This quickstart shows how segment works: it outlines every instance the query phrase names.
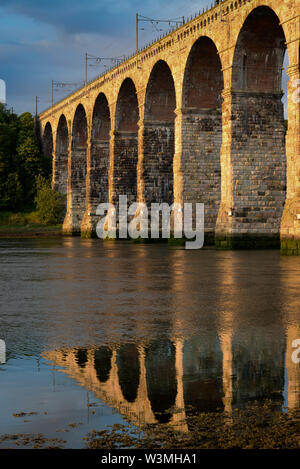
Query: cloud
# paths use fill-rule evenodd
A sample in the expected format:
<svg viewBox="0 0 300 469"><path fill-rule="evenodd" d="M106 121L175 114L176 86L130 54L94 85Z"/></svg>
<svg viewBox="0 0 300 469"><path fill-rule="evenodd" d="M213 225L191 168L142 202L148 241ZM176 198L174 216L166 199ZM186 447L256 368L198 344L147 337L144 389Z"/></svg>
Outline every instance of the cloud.
<svg viewBox="0 0 300 469"><path fill-rule="evenodd" d="M85 51L95 55L110 57L118 57L131 54L135 48L135 12L154 18L161 19L187 17L206 6L211 4L211 0L145 0L91 0L86 3L82 0L0 0L0 61L1 65L0 78L5 80L7 85L7 102L19 112L34 110L34 96L40 96L41 108L49 105L51 80L79 82L83 79L84 69L83 64ZM146 29L140 32L140 45L145 44L156 38L159 34L151 24L147 23L140 26ZM105 70L100 67L89 67L89 79L96 77Z"/></svg>
<svg viewBox="0 0 300 469"><path fill-rule="evenodd" d="M86 51L96 55L113 57L127 55L133 52L135 47L135 15L137 11L146 15L157 18L168 18L184 14L190 14L205 3L203 0L175 0L171 3L167 0L144 0L142 4L139 0L90 0L86 2L79 0L0 0L0 57L1 69L0 78L7 82L7 98L9 105L14 107L18 112L33 111L35 94L40 96L44 106L48 105L51 78L58 81L81 81L83 77L83 59ZM158 36L149 25L149 31L140 32L141 45ZM104 68L89 68L89 77L93 78L100 74Z"/></svg>
<svg viewBox="0 0 300 469"><path fill-rule="evenodd" d="M165 0L144 0L141 6L140 0L90 0L87 2L75 0L46 0L42 1L34 0L0 0L0 6L4 7L9 11L26 16L40 22L52 25L68 34L83 33L112 33L113 30L116 35L122 35L135 26L135 13L138 11L147 14L151 12L160 18L166 12L168 16L174 17L173 12L181 15L194 13L198 9L209 3L206 1L185 0L187 1L177 0L173 1L171 5L169 1Z"/></svg>
<svg viewBox="0 0 300 469"><path fill-rule="evenodd" d="M128 27L128 19L135 3L138 8L138 2L134 1L130 3L128 1L104 0L89 0L89 2L66 0L39 1L29 0L5 0L0 3L7 11L16 13L33 19L39 22L52 25L68 34L82 33L111 32L113 27L117 34L124 33Z"/></svg>

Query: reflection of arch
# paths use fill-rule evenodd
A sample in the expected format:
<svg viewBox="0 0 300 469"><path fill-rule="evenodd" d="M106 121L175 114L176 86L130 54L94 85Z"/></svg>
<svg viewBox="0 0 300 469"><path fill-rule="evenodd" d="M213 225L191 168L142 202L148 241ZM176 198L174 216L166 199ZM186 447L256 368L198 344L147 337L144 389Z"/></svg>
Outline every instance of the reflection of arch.
<svg viewBox="0 0 300 469"><path fill-rule="evenodd" d="M274 406L277 405L279 410L283 403L284 375L285 341L284 332L281 327L274 326L267 327L267 332L262 328L257 328L254 332L250 331L238 331L232 337L231 345L232 351L232 359L234 366L234 375L235 379L234 386L233 404L237 403L240 406L249 401L254 400L261 400L272 399Z"/></svg>
<svg viewBox="0 0 300 469"><path fill-rule="evenodd" d="M53 153L53 137L52 128L50 122L48 122L45 127L44 133L43 136L43 151L45 155L46 156L52 159Z"/></svg>
<svg viewBox="0 0 300 469"><path fill-rule="evenodd" d="M72 208L72 215L73 219L72 226L72 230L80 233L80 224L85 210L86 200L86 179L87 157L87 143L88 133L86 113L83 106L80 104L77 108L75 113L72 130L71 162L69 175L71 191L70 192L70 204Z"/></svg>
<svg viewBox="0 0 300 469"><path fill-rule="evenodd" d="M132 80L127 77L122 84L119 92L116 109L115 124L115 128L116 132L114 140L114 182L115 198L118 200L119 195L127 195L129 202L135 202L137 194L137 172L138 150L138 128L139 112L137 95L135 86Z"/></svg>
<svg viewBox="0 0 300 469"><path fill-rule="evenodd" d="M104 383L109 379L109 376L111 368L112 351L107 347L101 347L94 351L94 366L96 373L97 379L98 377L99 382Z"/></svg>
<svg viewBox="0 0 300 469"><path fill-rule="evenodd" d="M102 93L100 93L97 98L94 106L92 122L91 149L90 185L90 197L92 205L96 208L99 203L103 203L108 201L108 178L109 156L109 148L111 124L109 106L106 96Z"/></svg>
<svg viewBox="0 0 300 469"><path fill-rule="evenodd" d="M223 395L222 388L222 356L219 341L215 335L203 337L195 337L185 342L183 352L183 377L184 401L187 415L189 415L191 406L201 412L215 412L223 409L222 399Z"/></svg>
<svg viewBox="0 0 300 469"><path fill-rule="evenodd" d="M143 176L145 187L145 199L149 204L153 202L159 203L164 202L171 204L173 201L173 168L174 146L174 127L176 103L176 98L174 82L170 68L164 61L160 60L153 68L147 86L145 104L145 116L143 142Z"/></svg>
<svg viewBox="0 0 300 469"><path fill-rule="evenodd" d="M190 202L200 202L205 204L205 219L206 241L211 237L214 231L220 203L221 193L221 175L220 152L222 137L222 92L224 86L221 61L216 47L213 41L207 37L202 37L193 44L186 65L183 86L183 99L182 103L183 109L182 123L183 133L182 158L183 172L186 182L184 194L184 200Z"/></svg>
<svg viewBox="0 0 300 469"><path fill-rule="evenodd" d="M281 219L285 200L286 182L286 161L284 115L281 87L282 68L285 50L285 39L283 30L276 15L269 7L263 6L255 9L250 13L240 31L236 45L233 62L232 75L231 131L232 135L231 150L231 164L234 169L232 184L234 188L233 196L234 214L234 220L239 226L243 225L248 234L262 234L262 243L265 243L266 236L274 239L267 241L270 248L278 245Z"/></svg>
<svg viewBox="0 0 300 469"><path fill-rule="evenodd" d="M80 368L85 368L86 365L88 361L88 356L87 349L77 349L75 353L75 358L77 363Z"/></svg>
<svg viewBox="0 0 300 469"><path fill-rule="evenodd" d="M65 116L61 115L58 125L56 138L55 155L54 178L54 189L62 194L67 194L67 186L68 164L68 157L69 139L67 122Z"/></svg>
<svg viewBox="0 0 300 469"><path fill-rule="evenodd" d="M171 418L171 414L167 411L172 408L175 404L177 392L176 372L175 361L175 346L169 341L166 340L162 342L154 342L147 348L145 361L146 369L147 384L148 396L151 403L151 407L157 420L162 423L167 423Z"/></svg>
<svg viewBox="0 0 300 469"><path fill-rule="evenodd" d="M132 344L128 344L121 347L118 352L117 356L117 360L119 383L121 387L124 398L129 402L133 402L136 400L137 396L140 378L140 374L139 353L136 345Z"/></svg>

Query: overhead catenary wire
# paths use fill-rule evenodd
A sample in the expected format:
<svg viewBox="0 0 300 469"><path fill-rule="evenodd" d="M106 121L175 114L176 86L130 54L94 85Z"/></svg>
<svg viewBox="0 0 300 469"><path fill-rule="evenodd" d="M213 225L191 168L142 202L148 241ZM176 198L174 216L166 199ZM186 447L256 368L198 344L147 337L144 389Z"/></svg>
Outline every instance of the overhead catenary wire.
<svg viewBox="0 0 300 469"><path fill-rule="evenodd" d="M143 49L153 44L157 39L149 40L146 46L145 44L141 50L138 42L138 34L139 28L138 23L141 21L147 22L152 24L152 30L159 33L163 33L165 34L160 34L159 39L160 39L166 34L177 29L179 27L188 22L195 17L202 14L210 8L206 7L202 12L200 11L191 16L186 18L183 16L174 17L167 19L159 19L137 14L136 43L136 51L133 53L131 53L117 57L110 57L102 58L95 56L91 56L91 58L98 59L107 60L111 61L111 66L103 64L105 69L102 73L93 78L93 80L98 78L105 74L132 57L137 54ZM169 30L158 29L156 26L160 24L167 24L170 26ZM82 85L78 83L74 84L67 84L65 85L72 85L75 89L70 90L74 92L80 89ZM86 71L83 83L84 85L88 85L87 72L87 66L85 66ZM215 1L211 6L212 7L218 5L219 2ZM51 103L53 107L53 96L54 92L52 92L51 97ZM94 65L95 66L99 65L102 62L100 61ZM110 46L117 41L113 41L108 45ZM220 4L224 2L224 0L220 0ZM143 27L139 30L145 30ZM64 91L68 91L66 88ZM117 60L117 62L113 61ZM137 64L138 67L138 61Z"/></svg>
<svg viewBox="0 0 300 469"><path fill-rule="evenodd" d="M139 49L139 31L143 30L143 28L139 28L139 23L144 22L146 22L151 23L156 32L164 32L164 30L162 29L157 28L157 25L162 24L166 24L166 22L169 26L174 25L177 27L184 24L185 20L184 16L180 17L173 18L167 19L157 19L144 16L138 13L136 13L136 52L138 55Z"/></svg>

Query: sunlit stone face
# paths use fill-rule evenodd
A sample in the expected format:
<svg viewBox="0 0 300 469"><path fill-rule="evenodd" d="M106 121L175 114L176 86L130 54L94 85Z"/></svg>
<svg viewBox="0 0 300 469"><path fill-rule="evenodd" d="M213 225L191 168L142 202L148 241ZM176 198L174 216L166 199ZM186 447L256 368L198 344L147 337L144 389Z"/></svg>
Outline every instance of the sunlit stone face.
<svg viewBox="0 0 300 469"><path fill-rule="evenodd" d="M4 80L0 79L0 103L1 103L5 104L6 102L6 85Z"/></svg>
<svg viewBox="0 0 300 469"><path fill-rule="evenodd" d="M6 345L4 341L5 340L0 340L0 364L2 364L6 363Z"/></svg>

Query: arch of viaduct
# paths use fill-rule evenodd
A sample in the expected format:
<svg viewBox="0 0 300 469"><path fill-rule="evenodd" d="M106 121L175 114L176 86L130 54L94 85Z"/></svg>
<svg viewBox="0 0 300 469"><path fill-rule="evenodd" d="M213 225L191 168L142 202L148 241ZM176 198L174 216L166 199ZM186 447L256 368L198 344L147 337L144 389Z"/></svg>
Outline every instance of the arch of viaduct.
<svg viewBox="0 0 300 469"><path fill-rule="evenodd" d="M53 187L67 196L67 211L63 227L64 233L92 236L97 220L93 215L99 203L110 201L116 203L119 195L127 194L130 201L147 202L197 202L205 204L205 228L207 242L214 237L218 248L278 246L281 235L282 252L300 255L300 106L299 79L300 19L299 0L226 0L195 18L39 115L45 152L53 157ZM289 60L288 107L288 131L285 126L281 84L283 61L287 50Z"/></svg>

